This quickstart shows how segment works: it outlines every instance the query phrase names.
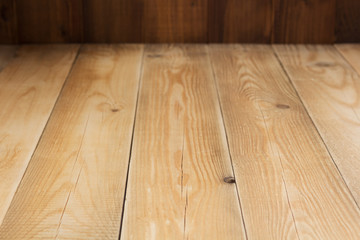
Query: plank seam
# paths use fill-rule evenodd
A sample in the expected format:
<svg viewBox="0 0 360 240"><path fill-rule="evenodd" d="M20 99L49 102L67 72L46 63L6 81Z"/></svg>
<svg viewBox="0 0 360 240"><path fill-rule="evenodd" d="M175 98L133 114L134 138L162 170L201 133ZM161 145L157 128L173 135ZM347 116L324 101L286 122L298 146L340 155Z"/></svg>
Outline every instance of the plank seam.
<svg viewBox="0 0 360 240"><path fill-rule="evenodd" d="M79 180L82 170L85 159L84 161L80 163L80 169L78 175L77 173L77 178L75 183L73 189L70 189L70 190L61 215L60 218L56 234L55 239L58 239L58 237L62 223L63 219L65 213L70 199L73 194L75 193ZM79 161L79 156L82 150L83 146L84 139L86 134L86 129L87 131L88 123L90 118L90 114L89 112L88 116L84 129L82 138L80 144L73 167L71 175L71 178L74 173L74 170L76 165Z"/></svg>
<svg viewBox="0 0 360 240"><path fill-rule="evenodd" d="M143 45L143 51L141 61L140 72L138 82L138 86L137 97L135 107L134 116L134 120L132 132L130 148L129 156L127 173L126 177L124 195L123 200L123 204L121 218L119 233L118 239L120 240L121 239L123 224L125 210L127 190L128 186L130 169L131 161L133 146L135 129L136 123L136 119L137 115L139 98L140 94L141 84L143 76L144 57L145 53L145 45Z"/></svg>
<svg viewBox="0 0 360 240"><path fill-rule="evenodd" d="M237 194L239 205L240 208L242 221L246 239L248 239L248 235L247 233L246 226L243 213L241 200L240 195L238 188L238 184L237 184L235 172L233 164L233 160L231 155L229 143L228 136L225 124L223 112L220 100L219 92L216 79L215 72L213 66L213 64L210 58L209 53L208 46L206 46L206 54L208 59L212 74L212 76L214 83L217 95L217 102L219 106L221 115L221 119L225 134L227 146L227 148L229 155L231 165L234 179L235 179L235 186Z"/></svg>
<svg viewBox="0 0 360 240"><path fill-rule="evenodd" d="M357 71L353 65L350 60L347 59L345 55L343 55L342 51L337 47L337 43L335 46L334 44L334 49L336 50L337 54L338 55L342 58L349 67L355 72L358 77L360 77L360 72Z"/></svg>
<svg viewBox="0 0 360 240"><path fill-rule="evenodd" d="M305 111L316 131L333 163L342 180L345 185L348 192L355 203L356 207L357 205L358 210L360 210L360 207L356 200L347 183L339 168L334 159L320 132L307 109L295 86L291 78L282 62L279 57L276 51L272 45L273 52L282 69L291 85L300 101Z"/></svg>
<svg viewBox="0 0 360 240"><path fill-rule="evenodd" d="M32 162L33 157L38 148L39 144L48 125L49 121L52 117L55 108L56 108L59 99L62 94L64 87L66 84L73 70L75 64L78 58L82 46L80 44L80 46L77 51L76 55L73 61L67 76L66 77L61 89L57 97L50 114L43 129L35 147L33 152L32 153L25 170L19 183L13 196L9 206L4 216L3 220L6 219L9 209L12 204L13 200L15 196L18 192L19 188L21 185L23 181L25 175L31 162ZM1 226L3 224L1 223L0 223Z"/></svg>

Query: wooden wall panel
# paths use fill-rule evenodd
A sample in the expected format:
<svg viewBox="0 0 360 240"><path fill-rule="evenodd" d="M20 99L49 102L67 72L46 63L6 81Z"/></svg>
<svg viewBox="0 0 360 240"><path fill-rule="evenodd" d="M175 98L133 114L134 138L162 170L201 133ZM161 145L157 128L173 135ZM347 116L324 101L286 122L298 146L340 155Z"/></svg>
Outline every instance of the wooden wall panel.
<svg viewBox="0 0 360 240"><path fill-rule="evenodd" d="M209 42L217 42L219 43L223 42L227 43L242 42L269 43L271 39L272 19L272 1L254 0L209 0Z"/></svg>
<svg viewBox="0 0 360 240"><path fill-rule="evenodd" d="M333 43L335 39L335 0L273 0L274 8L274 26L272 40L275 43Z"/></svg>
<svg viewBox="0 0 360 240"><path fill-rule="evenodd" d="M141 33L143 5L143 0L86 0L83 6L84 8L84 37L86 42L141 42Z"/></svg>
<svg viewBox="0 0 360 240"><path fill-rule="evenodd" d="M170 0L143 0L144 6L143 17L144 15L142 31L144 42L207 42L208 26L207 22L208 16L207 17L208 9L208 0L176 0L178 1Z"/></svg>
<svg viewBox="0 0 360 240"><path fill-rule="evenodd" d="M0 0L0 43L16 43L17 41L17 28L16 19L15 2L11 0Z"/></svg>
<svg viewBox="0 0 360 240"><path fill-rule="evenodd" d="M208 0L0 0L0 43L52 43L75 42L110 43L246 43L330 43L360 42L360 0Z"/></svg>
<svg viewBox="0 0 360 240"><path fill-rule="evenodd" d="M360 0L338 0L336 8L337 9L336 18L336 36L337 34L336 42L360 42Z"/></svg>
<svg viewBox="0 0 360 240"><path fill-rule="evenodd" d="M19 41L23 43L45 43L78 42L82 42L82 0L16 0L18 27Z"/></svg>

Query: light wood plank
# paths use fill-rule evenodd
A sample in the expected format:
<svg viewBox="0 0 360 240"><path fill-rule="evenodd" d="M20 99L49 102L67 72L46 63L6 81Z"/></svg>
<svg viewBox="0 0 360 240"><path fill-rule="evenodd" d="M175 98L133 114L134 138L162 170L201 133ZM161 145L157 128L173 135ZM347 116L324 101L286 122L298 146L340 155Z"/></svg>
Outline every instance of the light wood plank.
<svg viewBox="0 0 360 240"><path fill-rule="evenodd" d="M360 73L360 55L359 57L360 51L360 44L338 44L340 45L335 45L337 50L338 50L349 63L358 73L359 75Z"/></svg>
<svg viewBox="0 0 360 240"><path fill-rule="evenodd" d="M139 104L137 114L129 177L121 239L245 239L240 208L235 184L225 183L224 178L233 176L233 174L215 88L205 47L200 45L178 45L174 46L156 45L147 47L144 62L144 70L141 85Z"/></svg>
<svg viewBox="0 0 360 240"><path fill-rule="evenodd" d="M37 149L33 157L0 229L0 239L55 239L117 239L119 234L125 183L138 87L143 49L143 45L86 45L82 49L71 75L66 84L47 126Z"/></svg>
<svg viewBox="0 0 360 240"><path fill-rule="evenodd" d="M48 119L77 53L79 45L69 45L65 46L57 45L49 45L47 46L25 46L20 48L15 59L10 62L6 66L0 73L0 171L0 187L1 191L0 198L0 225L3 220L12 198L23 175ZM9 56L14 54L10 46ZM0 60L1 65L4 60Z"/></svg>
<svg viewBox="0 0 360 240"><path fill-rule="evenodd" d="M245 225L250 239L296 239L295 225L299 239L358 239L360 235L360 212L328 153L323 143L305 109L278 62L270 46L242 46L238 45L228 46L215 46L210 47L211 55L219 91L231 153L234 163L235 172L244 213Z"/></svg>
<svg viewBox="0 0 360 240"><path fill-rule="evenodd" d="M332 46L276 46L275 48L283 64L319 131L343 177L351 190L359 206L360 203L360 99L360 77Z"/></svg>
<svg viewBox="0 0 360 240"><path fill-rule="evenodd" d="M210 45L209 51L218 87L221 104L228 136L231 155L233 160L242 204L247 231L250 239L298 239L296 229L288 199L286 187L283 177L283 171L280 158L269 139L267 128L269 117L264 115L273 110L278 115L283 115L284 110L275 110L271 109L271 103L282 102L287 102L288 95L284 97L276 86L275 77L280 74L272 69L270 64L274 59L269 49L260 45L258 47L230 45L231 46ZM257 50L267 52L262 55ZM291 92L287 87L286 91Z"/></svg>

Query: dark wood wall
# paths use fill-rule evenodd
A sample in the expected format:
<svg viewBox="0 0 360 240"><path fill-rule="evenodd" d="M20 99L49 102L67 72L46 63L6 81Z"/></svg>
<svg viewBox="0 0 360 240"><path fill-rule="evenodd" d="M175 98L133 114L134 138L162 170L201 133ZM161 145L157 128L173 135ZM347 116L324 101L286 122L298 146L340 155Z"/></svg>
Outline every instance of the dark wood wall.
<svg viewBox="0 0 360 240"><path fill-rule="evenodd" d="M209 42L226 43L236 42L243 43L323 43L346 42L360 42L360 0L0 0L0 43L52 43L75 42L111 42L115 43L130 42L148 42L152 43L163 42L184 42L205 43Z"/></svg>

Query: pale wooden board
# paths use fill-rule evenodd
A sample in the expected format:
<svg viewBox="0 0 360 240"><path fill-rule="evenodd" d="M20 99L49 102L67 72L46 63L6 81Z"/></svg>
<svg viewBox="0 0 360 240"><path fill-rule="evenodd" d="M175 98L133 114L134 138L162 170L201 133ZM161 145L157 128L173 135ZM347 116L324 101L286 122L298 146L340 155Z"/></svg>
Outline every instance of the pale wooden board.
<svg viewBox="0 0 360 240"><path fill-rule="evenodd" d="M359 57L360 51L360 44L339 44L334 46L336 47L336 48L343 56L354 69L360 74L360 55Z"/></svg>
<svg viewBox="0 0 360 240"><path fill-rule="evenodd" d="M12 203L0 229L0 239L65 239L117 239L119 234L123 199L135 110L143 49L143 45L86 45L82 49L70 76L55 107L52 115Z"/></svg>
<svg viewBox="0 0 360 240"><path fill-rule="evenodd" d="M333 46L276 46L275 49L291 79L321 135L342 175L353 194L358 206L360 203L360 77L346 61L342 57ZM353 58L356 53L355 51L351 56Z"/></svg>
<svg viewBox="0 0 360 240"><path fill-rule="evenodd" d="M225 125L227 130L231 154L235 167L235 171L242 203L247 232L250 239L297 239L296 229L288 201L280 158L273 150L267 134L267 122L263 118L264 111L268 111L271 103L286 101L288 96L282 96L275 84L277 74L281 77L281 73L274 71L269 65L274 59L269 49L260 45L258 47L229 45L231 46L210 45L209 50L211 61L213 66L224 116ZM284 110L273 108L274 114L283 115ZM255 50L268 52L262 55ZM286 84L287 92L291 92Z"/></svg>
<svg viewBox="0 0 360 240"><path fill-rule="evenodd" d="M15 192L20 182L48 119L77 53L79 45L48 45L46 46L24 46L19 49L14 59L6 65L1 59L0 64L5 67L0 73L0 180L0 224L1 224ZM6 52L9 58L14 57L14 53L11 46Z"/></svg>
<svg viewBox="0 0 360 240"><path fill-rule="evenodd" d="M240 207L235 184L226 183L222 180L226 177L233 176L217 95L205 46L197 45L156 45L148 46L145 52L143 76L141 82L140 94L135 129L129 177L122 230L121 239L245 239Z"/></svg>
<svg viewBox="0 0 360 240"><path fill-rule="evenodd" d="M270 46L243 46L239 45L221 46L213 45L210 49L228 136L231 154L234 164L247 232L250 239L297 239L292 220L293 217L299 239L360 239L360 212L346 185L341 177L305 109L277 60Z"/></svg>

